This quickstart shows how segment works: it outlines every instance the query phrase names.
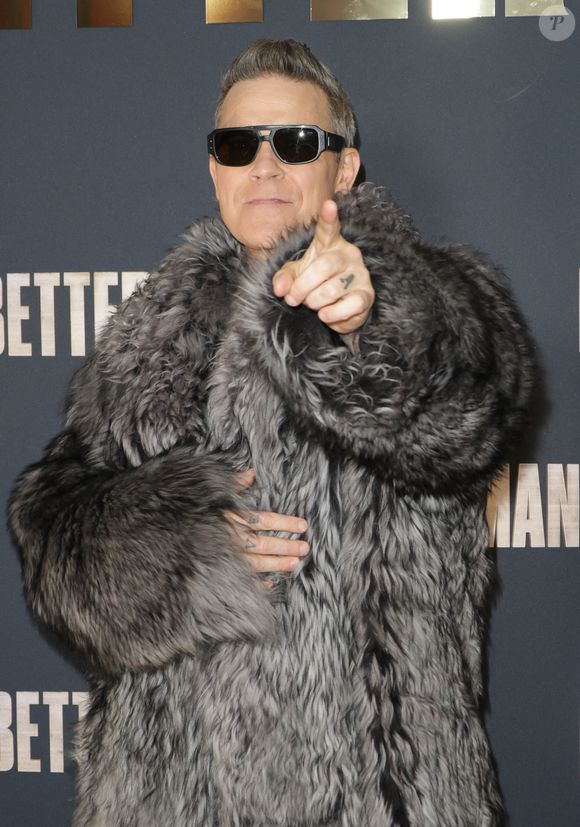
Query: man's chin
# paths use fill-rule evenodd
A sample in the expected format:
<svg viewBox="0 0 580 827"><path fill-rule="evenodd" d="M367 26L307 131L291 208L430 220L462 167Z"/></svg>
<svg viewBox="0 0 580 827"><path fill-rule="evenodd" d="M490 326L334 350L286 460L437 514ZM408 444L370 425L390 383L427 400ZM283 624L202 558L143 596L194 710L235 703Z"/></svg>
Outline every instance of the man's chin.
<svg viewBox="0 0 580 827"><path fill-rule="evenodd" d="M261 258L265 258L271 250L288 237L295 228L293 225L284 224L277 226L262 228L260 231L253 234L249 234L243 239L238 239L246 248L251 256Z"/></svg>

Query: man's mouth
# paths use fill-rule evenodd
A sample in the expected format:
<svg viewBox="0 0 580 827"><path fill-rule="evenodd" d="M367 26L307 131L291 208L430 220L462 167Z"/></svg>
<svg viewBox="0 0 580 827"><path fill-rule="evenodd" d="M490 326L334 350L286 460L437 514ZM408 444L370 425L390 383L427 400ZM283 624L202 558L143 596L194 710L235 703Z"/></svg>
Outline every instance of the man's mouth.
<svg viewBox="0 0 580 827"><path fill-rule="evenodd" d="M246 203L252 205L268 205L270 206L279 204L282 205L286 204L290 204L291 202L285 199L279 197L273 196L269 197L265 196L259 196L261 197L252 198L247 200Z"/></svg>

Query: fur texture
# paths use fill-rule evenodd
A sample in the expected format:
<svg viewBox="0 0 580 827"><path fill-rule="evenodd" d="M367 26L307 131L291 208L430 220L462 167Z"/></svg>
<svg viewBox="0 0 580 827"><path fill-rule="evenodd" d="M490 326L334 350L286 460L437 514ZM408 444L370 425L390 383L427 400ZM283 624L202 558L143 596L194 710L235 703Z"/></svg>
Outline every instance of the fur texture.
<svg viewBox="0 0 580 827"><path fill-rule="evenodd" d="M422 240L409 219L384 191L366 185L338 199L343 234L361 249L377 298L355 353L307 307L290 308L273 294L270 280L282 262L306 249L313 230L296 231L259 266L251 266L219 218L193 224L182 242L113 315L90 356L70 382L63 432L50 443L42 460L19 476L9 504L9 525L21 555L25 594L35 614L84 655L93 687L89 715L76 725L77 797L73 827L495 827L502 823L502 806L481 714L484 611L494 581L484 512L488 487L523 424L532 376L532 346L500 272L482 253L464 246L435 247ZM277 585L268 593L244 558L223 511L249 508L304 515L311 552L292 573L272 575ZM234 471L255 467L257 483L243 492L234 491Z"/></svg>

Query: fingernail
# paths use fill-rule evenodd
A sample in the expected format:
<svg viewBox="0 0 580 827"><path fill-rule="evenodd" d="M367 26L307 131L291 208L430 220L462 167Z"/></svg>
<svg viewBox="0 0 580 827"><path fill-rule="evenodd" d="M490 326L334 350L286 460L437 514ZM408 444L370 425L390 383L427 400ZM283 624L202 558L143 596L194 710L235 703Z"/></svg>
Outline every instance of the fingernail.
<svg viewBox="0 0 580 827"><path fill-rule="evenodd" d="M300 521L299 525L301 530L304 531L308 528L308 523L304 520L300 520Z"/></svg>
<svg viewBox="0 0 580 827"><path fill-rule="evenodd" d="M293 296L289 295L288 294L285 298L286 302L291 306L295 306L299 303L298 302Z"/></svg>

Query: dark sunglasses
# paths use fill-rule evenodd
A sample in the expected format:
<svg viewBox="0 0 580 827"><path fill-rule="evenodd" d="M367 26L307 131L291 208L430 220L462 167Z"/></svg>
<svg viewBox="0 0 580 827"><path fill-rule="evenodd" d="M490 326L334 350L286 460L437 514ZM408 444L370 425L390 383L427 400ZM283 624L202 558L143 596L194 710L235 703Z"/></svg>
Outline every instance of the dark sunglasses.
<svg viewBox="0 0 580 827"><path fill-rule="evenodd" d="M276 156L283 162L289 164L303 164L315 161L324 150L340 152L345 144L345 139L337 134L326 131L314 125L258 125L254 126L214 129L207 138L209 152L221 165L238 167L250 164L256 156L262 141L269 142ZM263 130L268 130L268 134L261 134Z"/></svg>

